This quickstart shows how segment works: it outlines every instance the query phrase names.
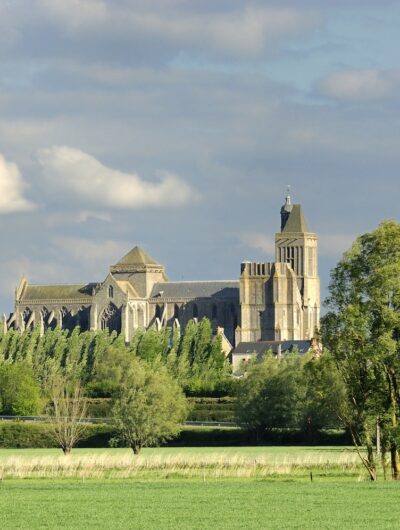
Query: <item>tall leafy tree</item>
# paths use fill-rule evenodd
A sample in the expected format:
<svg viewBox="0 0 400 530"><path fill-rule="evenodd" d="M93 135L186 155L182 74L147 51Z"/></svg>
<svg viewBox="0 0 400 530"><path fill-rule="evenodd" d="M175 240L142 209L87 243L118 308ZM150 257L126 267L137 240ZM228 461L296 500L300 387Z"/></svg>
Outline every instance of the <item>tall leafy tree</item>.
<svg viewBox="0 0 400 530"><path fill-rule="evenodd" d="M143 361L135 360L133 369L127 378L113 409L113 414L118 432L118 438L132 448L134 454L138 454L144 446L154 445L174 437L178 434L187 414L186 400L177 382L170 376L165 368L161 366L155 368Z"/></svg>
<svg viewBox="0 0 400 530"><path fill-rule="evenodd" d="M373 438L377 423L381 427L384 442L383 451L390 451L392 474L395 479L400 479L400 461L399 456L400 426L400 224L395 221L384 221L375 231L360 236L332 272L327 305L329 310L322 323L323 341L331 349L346 386L347 406L343 414L357 444L364 442L368 449L368 458L363 460L373 480L376 475L373 448Z"/></svg>

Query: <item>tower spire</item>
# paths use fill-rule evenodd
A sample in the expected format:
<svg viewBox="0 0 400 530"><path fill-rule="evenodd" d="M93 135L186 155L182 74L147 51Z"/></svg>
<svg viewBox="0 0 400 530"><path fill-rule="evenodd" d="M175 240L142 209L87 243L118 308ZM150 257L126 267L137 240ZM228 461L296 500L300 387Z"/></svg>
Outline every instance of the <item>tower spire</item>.
<svg viewBox="0 0 400 530"><path fill-rule="evenodd" d="M287 192L285 202L285 204L290 206L291 204L291 194L290 196L291 186L289 185L287 185Z"/></svg>
<svg viewBox="0 0 400 530"><path fill-rule="evenodd" d="M290 214L293 208L291 201L290 189L290 185L288 185L286 194L285 203L282 207L281 210L281 230L282 232L288 220Z"/></svg>

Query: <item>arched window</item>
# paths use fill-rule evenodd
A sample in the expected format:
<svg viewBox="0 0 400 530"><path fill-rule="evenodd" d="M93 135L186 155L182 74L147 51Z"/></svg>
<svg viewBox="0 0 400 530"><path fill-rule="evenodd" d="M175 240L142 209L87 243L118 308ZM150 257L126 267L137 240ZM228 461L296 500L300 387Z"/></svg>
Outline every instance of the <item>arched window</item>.
<svg viewBox="0 0 400 530"><path fill-rule="evenodd" d="M109 285L108 292L108 294L109 298L113 298L114 294L114 290L112 285Z"/></svg>
<svg viewBox="0 0 400 530"><path fill-rule="evenodd" d="M198 308L197 304L193 304L193 318L198 318Z"/></svg>
<svg viewBox="0 0 400 530"><path fill-rule="evenodd" d="M120 334L121 330L121 311L114 304L110 302L103 312L101 316L101 329L104 330L108 328L109 332L115 331Z"/></svg>
<svg viewBox="0 0 400 530"><path fill-rule="evenodd" d="M218 317L218 309L216 304L213 304L212 307L212 320L216 320Z"/></svg>

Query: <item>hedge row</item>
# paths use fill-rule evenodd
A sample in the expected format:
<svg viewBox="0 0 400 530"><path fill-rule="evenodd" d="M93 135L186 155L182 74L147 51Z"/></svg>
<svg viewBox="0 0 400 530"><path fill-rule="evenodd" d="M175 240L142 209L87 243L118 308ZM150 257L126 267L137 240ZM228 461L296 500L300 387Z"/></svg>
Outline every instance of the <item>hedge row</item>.
<svg viewBox="0 0 400 530"><path fill-rule="evenodd" d="M113 404L113 400L110 398L87 398L86 400L87 408L87 412L86 416L90 418L108 418L112 416L111 412Z"/></svg>
<svg viewBox="0 0 400 530"><path fill-rule="evenodd" d="M188 418L191 421L204 421L227 422L236 422L235 413L235 400L231 398L190 398L189 401L190 412Z"/></svg>
<svg viewBox="0 0 400 530"><path fill-rule="evenodd" d="M40 422L2 421L0 423L0 448L46 448L57 447L57 443L54 439L50 426L46 423ZM78 445L81 447L107 447L111 438L115 436L115 432L110 428L110 425L102 424L88 424L83 436Z"/></svg>
<svg viewBox="0 0 400 530"><path fill-rule="evenodd" d="M346 445L351 444L349 437L344 431L320 431L310 436L298 430L277 429L267 432L261 437L243 429L237 428L188 427L183 428L180 436L168 444L172 446L232 446L264 444L269 445ZM48 424L37 422L0 421L0 448L42 448L57 447ZM82 447L109 447L109 441L116 436L112 426L104 424L89 424L83 438L77 446Z"/></svg>
<svg viewBox="0 0 400 530"><path fill-rule="evenodd" d="M219 422L235 422L235 399L228 397L219 398L202 397L198 398L188 398L189 407L189 411L188 421L203 421L208 422L212 421ZM107 398L87 398L87 416L91 418L107 418L111 417L111 411L114 400Z"/></svg>

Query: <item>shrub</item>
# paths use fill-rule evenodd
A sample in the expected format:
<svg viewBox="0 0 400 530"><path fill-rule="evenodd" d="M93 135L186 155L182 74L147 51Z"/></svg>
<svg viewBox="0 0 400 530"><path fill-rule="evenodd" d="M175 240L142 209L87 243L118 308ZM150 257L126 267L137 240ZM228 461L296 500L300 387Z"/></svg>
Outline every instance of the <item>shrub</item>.
<svg viewBox="0 0 400 530"><path fill-rule="evenodd" d="M12 364L3 364L0 368L0 401L2 414L9 415L19 415L26 416L38 414L41 407L40 388L34 379L32 370L26 363L16 363Z"/></svg>

